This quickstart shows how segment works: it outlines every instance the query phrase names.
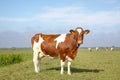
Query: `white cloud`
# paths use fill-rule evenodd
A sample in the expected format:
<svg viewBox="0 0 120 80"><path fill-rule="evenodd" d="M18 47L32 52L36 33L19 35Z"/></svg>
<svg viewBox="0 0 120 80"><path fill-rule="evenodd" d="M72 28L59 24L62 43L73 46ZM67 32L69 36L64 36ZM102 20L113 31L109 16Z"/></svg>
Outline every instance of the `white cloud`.
<svg viewBox="0 0 120 80"><path fill-rule="evenodd" d="M108 25L105 27L110 26L119 25L120 23L120 11L105 11L101 12L98 12L91 14L88 15L87 13L86 17L83 18L87 21L88 21L88 24L95 25L103 25L101 26L106 25Z"/></svg>
<svg viewBox="0 0 120 80"><path fill-rule="evenodd" d="M120 24L120 11L102 11L91 13L84 10L79 7L67 7L65 8L49 8L49 10L48 10L44 13L40 14L36 16L34 16L34 20L47 21L57 21L66 23L71 24L81 24L96 25L105 25L112 26Z"/></svg>
<svg viewBox="0 0 120 80"><path fill-rule="evenodd" d="M43 8L44 10L44 12L35 15L30 17L31 18L0 18L0 21L8 21L19 22L36 21L48 23L53 22L61 22L65 24L74 24L72 25L79 24L85 24L93 26L94 25L99 26L97 25L101 26L106 25L104 26L109 26L120 25L120 11L106 11L92 12L92 13L87 10L83 7L63 7L61 8Z"/></svg>
<svg viewBox="0 0 120 80"><path fill-rule="evenodd" d="M22 22L29 21L29 19L25 18L10 18L2 17L1 16L0 21L4 21L15 22Z"/></svg>
<svg viewBox="0 0 120 80"><path fill-rule="evenodd" d="M35 18L33 19L42 20L40 19L45 20L54 20L55 19L59 21L59 20L66 21L66 19L70 18L75 17L75 14L79 11L80 13L79 9L80 10L82 9L79 7L66 7L62 8L44 8L46 12L41 14L39 14L33 17Z"/></svg>

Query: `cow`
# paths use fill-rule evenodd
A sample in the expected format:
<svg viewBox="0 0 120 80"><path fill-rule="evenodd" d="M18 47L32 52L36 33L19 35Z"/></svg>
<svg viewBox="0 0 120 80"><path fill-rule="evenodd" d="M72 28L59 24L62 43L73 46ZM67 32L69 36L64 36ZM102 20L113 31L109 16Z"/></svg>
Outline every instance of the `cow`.
<svg viewBox="0 0 120 80"><path fill-rule="evenodd" d="M114 49L115 48L111 47L110 50L113 51Z"/></svg>
<svg viewBox="0 0 120 80"><path fill-rule="evenodd" d="M92 52L92 48L89 47L88 49L91 53Z"/></svg>
<svg viewBox="0 0 120 80"><path fill-rule="evenodd" d="M99 47L96 47L96 51L100 50L99 49Z"/></svg>
<svg viewBox="0 0 120 80"><path fill-rule="evenodd" d="M110 49L107 47L105 47L105 51L108 51Z"/></svg>
<svg viewBox="0 0 120 80"><path fill-rule="evenodd" d="M80 27L78 27L74 30L70 30L70 32L65 34L45 34L39 33L34 35L31 40L33 52L33 60L36 74L37 73L40 71L39 64L39 62L42 58L46 56L55 57L59 57L61 62L61 70L60 74L63 74L64 72L64 68L65 62L67 59L68 65L68 75L71 75L71 71L70 68L72 60L74 60L75 56L76 57L78 49L81 43L82 44L83 42L84 34L87 34L91 31L89 30L84 30Z"/></svg>

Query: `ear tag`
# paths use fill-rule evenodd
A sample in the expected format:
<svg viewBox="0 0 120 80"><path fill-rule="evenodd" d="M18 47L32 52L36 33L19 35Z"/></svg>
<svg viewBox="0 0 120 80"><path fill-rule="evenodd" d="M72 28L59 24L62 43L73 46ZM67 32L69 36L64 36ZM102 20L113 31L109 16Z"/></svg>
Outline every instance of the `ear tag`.
<svg viewBox="0 0 120 80"><path fill-rule="evenodd" d="M87 30L84 34L88 34Z"/></svg>
<svg viewBox="0 0 120 80"><path fill-rule="evenodd" d="M74 34L74 32L71 33Z"/></svg>
<svg viewBox="0 0 120 80"><path fill-rule="evenodd" d="M88 34L90 31L89 30L85 30L84 33L84 34Z"/></svg>

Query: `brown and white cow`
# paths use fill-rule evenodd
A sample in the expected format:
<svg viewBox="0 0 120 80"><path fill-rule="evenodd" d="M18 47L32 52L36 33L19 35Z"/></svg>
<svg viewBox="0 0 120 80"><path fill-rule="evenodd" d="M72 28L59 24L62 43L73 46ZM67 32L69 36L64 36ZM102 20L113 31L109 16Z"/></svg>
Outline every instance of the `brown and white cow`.
<svg viewBox="0 0 120 80"><path fill-rule="evenodd" d="M70 33L64 34L44 34L40 33L33 36L31 40L32 41L33 55L33 59L35 70L35 72L39 73L38 72L40 71L39 66L39 62L41 59L42 58L46 56L55 57L59 57L61 61L61 72L59 73L63 74L64 70L65 60L69 61L68 62L68 73L70 76L71 72L70 69L71 61L76 57L78 49L81 43L82 45L83 41L84 34L87 34L91 31L87 30L84 30L80 27L79 27L74 30L70 30Z"/></svg>

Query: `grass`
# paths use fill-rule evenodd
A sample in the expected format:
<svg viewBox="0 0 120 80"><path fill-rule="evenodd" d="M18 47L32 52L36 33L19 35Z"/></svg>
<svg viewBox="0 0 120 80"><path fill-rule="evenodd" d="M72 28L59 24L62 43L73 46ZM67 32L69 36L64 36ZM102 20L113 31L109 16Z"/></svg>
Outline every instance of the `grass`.
<svg viewBox="0 0 120 80"><path fill-rule="evenodd" d="M90 52L86 49L79 49L79 50L78 54L76 58L72 63L71 67L72 75L67 75L67 63L65 67L65 71L64 75L60 75L60 60L55 58L56 59L44 58L42 59L41 64L41 72L37 74L37 73L34 72L34 67L32 59L32 49L0 49L0 56L4 54L16 54L21 55L22 59L23 59L22 62L10 65L4 66L5 67L0 67L0 80L119 80L120 78L120 49L117 49L113 51L107 51L101 50L97 51L93 50L94 51Z"/></svg>
<svg viewBox="0 0 120 80"><path fill-rule="evenodd" d="M0 55L0 67L3 66L13 64L18 63L22 61L22 57L20 55L16 54L6 54L4 55Z"/></svg>

